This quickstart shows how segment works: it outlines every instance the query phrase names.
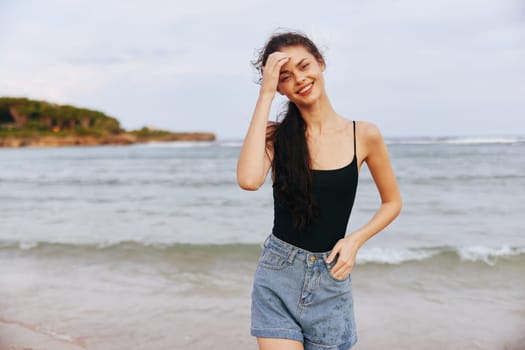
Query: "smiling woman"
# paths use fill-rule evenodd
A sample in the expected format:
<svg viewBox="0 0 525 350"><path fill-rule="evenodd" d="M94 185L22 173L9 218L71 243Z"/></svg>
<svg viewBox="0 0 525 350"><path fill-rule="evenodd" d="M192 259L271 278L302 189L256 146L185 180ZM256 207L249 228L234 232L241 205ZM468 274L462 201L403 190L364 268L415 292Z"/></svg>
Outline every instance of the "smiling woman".
<svg viewBox="0 0 525 350"><path fill-rule="evenodd" d="M252 292L252 311L251 334L256 336L260 350L280 349L345 350L355 346L357 339L352 293L351 273L358 250L367 240L387 226L401 211L401 199L386 147L379 130L371 123L346 119L335 112L326 94L323 73L326 67L324 58L314 43L305 35L293 31L272 36L260 53L258 60L254 63L262 75L258 101L238 159L237 176L240 187L247 190L256 190L262 186L268 173L272 169L274 208L274 226L264 245L255 274ZM359 170L363 162L367 163L383 203L371 220L365 225L346 236L346 229L356 194ZM276 91L289 99L282 122L268 123L270 108Z"/></svg>
<svg viewBox="0 0 525 350"><path fill-rule="evenodd" d="M318 93L324 89L324 83L322 74L325 65L323 60L317 60L309 54L309 53L304 47L298 46L292 46L281 49L281 51L286 54L299 60L298 62L290 62L289 66L292 66L288 69L282 69L279 74L279 85L277 90L283 95L285 95L289 98L295 94L304 97L309 95L313 90L313 86L317 81L318 87L316 90ZM295 85L293 80L300 82L299 86Z"/></svg>

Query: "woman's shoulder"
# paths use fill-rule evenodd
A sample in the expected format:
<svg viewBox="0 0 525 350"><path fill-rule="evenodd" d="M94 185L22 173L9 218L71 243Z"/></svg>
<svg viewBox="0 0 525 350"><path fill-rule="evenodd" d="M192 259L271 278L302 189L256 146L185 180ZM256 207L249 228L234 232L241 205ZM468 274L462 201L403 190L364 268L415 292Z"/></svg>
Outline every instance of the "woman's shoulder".
<svg viewBox="0 0 525 350"><path fill-rule="evenodd" d="M367 121L361 121L355 120L356 130L356 137L362 141L366 143L374 143L382 140L383 138L380 130L378 126L371 122Z"/></svg>

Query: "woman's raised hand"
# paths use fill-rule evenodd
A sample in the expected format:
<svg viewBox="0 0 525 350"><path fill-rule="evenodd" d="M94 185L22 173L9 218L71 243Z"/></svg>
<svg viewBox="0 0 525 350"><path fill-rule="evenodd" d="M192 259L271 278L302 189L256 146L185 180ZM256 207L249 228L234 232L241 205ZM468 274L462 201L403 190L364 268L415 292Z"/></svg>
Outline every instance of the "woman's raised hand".
<svg viewBox="0 0 525 350"><path fill-rule="evenodd" d="M260 92L262 94L270 94L274 96L278 86L280 69L285 63L289 61L290 57L286 54L282 52L276 51L269 55L265 65L262 69L263 74Z"/></svg>

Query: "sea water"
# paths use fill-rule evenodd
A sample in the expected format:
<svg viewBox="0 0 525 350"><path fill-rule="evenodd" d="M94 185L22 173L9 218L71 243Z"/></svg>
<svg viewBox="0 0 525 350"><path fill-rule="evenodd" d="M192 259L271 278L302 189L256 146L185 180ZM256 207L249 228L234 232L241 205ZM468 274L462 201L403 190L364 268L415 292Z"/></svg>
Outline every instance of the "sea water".
<svg viewBox="0 0 525 350"><path fill-rule="evenodd" d="M221 141L206 143L156 143L128 146L0 149L0 320L23 323L53 338L84 344L87 349L188 349L256 349L256 343L249 335L250 288L261 243L272 230L273 206L270 179L257 191L241 191L236 182L236 163L242 141ZM525 313L525 137L502 137L492 138L388 139L388 148L404 202L401 217L361 247L352 275L360 347L368 349L524 349ZM380 198L365 164L360 172L356 203L347 229L348 234L366 223L380 206ZM9 334L0 334L0 344Z"/></svg>

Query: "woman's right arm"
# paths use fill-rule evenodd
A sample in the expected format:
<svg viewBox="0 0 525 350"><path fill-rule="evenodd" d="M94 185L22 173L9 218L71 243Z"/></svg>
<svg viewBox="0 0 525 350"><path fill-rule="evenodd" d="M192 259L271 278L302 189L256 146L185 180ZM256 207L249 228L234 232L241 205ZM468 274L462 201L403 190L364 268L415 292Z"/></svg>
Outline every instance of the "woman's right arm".
<svg viewBox="0 0 525 350"><path fill-rule="evenodd" d="M280 52L274 52L269 56L263 71L263 77L260 92L250 124L242 146L237 165L237 180L240 187L246 190L256 190L262 186L270 169L273 156L273 146L266 143L266 136L268 131L271 126L268 121L271 105L277 89L280 69L288 60L288 56Z"/></svg>

